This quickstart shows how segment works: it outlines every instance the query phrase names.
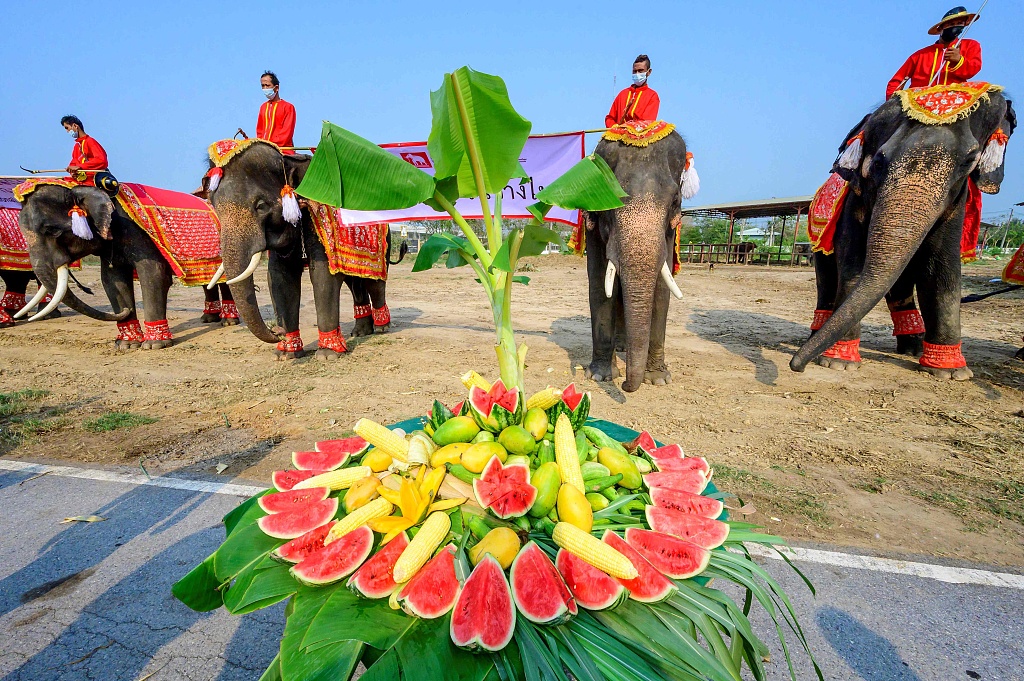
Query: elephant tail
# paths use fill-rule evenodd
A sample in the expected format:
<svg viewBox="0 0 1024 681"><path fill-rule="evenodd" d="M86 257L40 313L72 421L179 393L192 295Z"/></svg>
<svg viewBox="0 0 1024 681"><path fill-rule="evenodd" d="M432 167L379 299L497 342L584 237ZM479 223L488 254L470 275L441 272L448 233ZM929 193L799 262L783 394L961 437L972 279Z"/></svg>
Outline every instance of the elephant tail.
<svg viewBox="0 0 1024 681"><path fill-rule="evenodd" d="M398 259L394 261L390 260L390 258L386 258L389 265L396 265L400 263L408 253L408 246L407 242L403 241L400 245L400 249ZM388 255L390 255L390 246L388 250Z"/></svg>

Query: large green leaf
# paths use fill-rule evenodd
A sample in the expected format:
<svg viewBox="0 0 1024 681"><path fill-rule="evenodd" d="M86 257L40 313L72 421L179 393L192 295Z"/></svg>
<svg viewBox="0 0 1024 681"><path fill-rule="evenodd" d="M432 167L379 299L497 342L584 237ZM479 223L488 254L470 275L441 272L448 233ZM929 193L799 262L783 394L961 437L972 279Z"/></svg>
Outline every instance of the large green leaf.
<svg viewBox="0 0 1024 681"><path fill-rule="evenodd" d="M267 489L243 502L225 515L222 520L225 527L226 536L230 536L236 528L242 527L255 522L266 514L258 504L258 499L263 496L276 490Z"/></svg>
<svg viewBox="0 0 1024 681"><path fill-rule="evenodd" d="M221 582L216 577L213 566L214 558L216 554L212 554L172 586L172 594L188 607L196 611L203 612L217 609L223 605L222 595L218 588Z"/></svg>
<svg viewBox="0 0 1024 681"><path fill-rule="evenodd" d="M453 645L450 639L450 614L441 618L430 620L413 618L415 623L399 638L368 668L360 681L446 681L450 680L467 681L500 681L493 658L486 655L475 655L461 650Z"/></svg>
<svg viewBox="0 0 1024 681"><path fill-rule="evenodd" d="M281 673L280 662L280 654L277 654L258 681L283 681Z"/></svg>
<svg viewBox="0 0 1024 681"><path fill-rule="evenodd" d="M279 563L268 556L259 564L249 567L237 576L234 582L224 595L224 605L229 612L240 615L272 605L294 594L300 586L289 572L290 566Z"/></svg>
<svg viewBox="0 0 1024 681"><path fill-rule="evenodd" d="M433 178L410 164L358 135L325 121L320 142L304 178L295 191L300 195L321 203L353 210L387 210L407 208L425 201L434 195L435 184Z"/></svg>
<svg viewBox="0 0 1024 681"><path fill-rule="evenodd" d="M492 263L492 268L511 273L513 265L510 261L510 249L514 237L522 232L517 258L539 255L543 252L548 243L556 243L564 247L564 241L557 231L544 226L531 223L524 228L513 230L504 241Z"/></svg>
<svg viewBox="0 0 1024 681"><path fill-rule="evenodd" d="M464 67L445 75L441 88L431 93L432 125L428 141L428 150L435 167L435 177L439 180L454 177L458 179L459 197L479 196L470 161L470 153L475 150L479 159L485 193L498 193L508 184L509 180L522 174L519 157L529 135L531 123L517 113L510 101L505 83L501 78Z"/></svg>
<svg viewBox="0 0 1024 681"><path fill-rule="evenodd" d="M226 540L214 555L213 566L215 575L222 583L230 581L243 570L262 561L271 551L285 542L271 537L264 533L256 523L252 523L243 527L238 527Z"/></svg>
<svg viewBox="0 0 1024 681"><path fill-rule="evenodd" d="M390 647L419 621L399 610L391 610L386 599L372 600L360 598L348 589L338 585L328 597L316 606L316 612L311 615L302 643L304 647L320 645L324 643L353 639L359 640L375 648L382 649Z"/></svg>
<svg viewBox="0 0 1024 681"><path fill-rule="evenodd" d="M310 624L334 592L346 587L342 584L324 588L301 588L289 604L285 628L280 647L280 666L283 681L332 681L349 679L362 656L365 646L361 641L351 640L327 643L313 647L306 647L305 638Z"/></svg>
<svg viewBox="0 0 1024 681"><path fill-rule="evenodd" d="M431 235L420 247L413 268L413 272L417 272L431 269L436 262L447 252L457 254L459 250L470 252L470 248L468 242L465 238L443 233ZM458 260L463 264L467 264L460 254L457 261L453 262L450 254L449 259L449 267L458 266Z"/></svg>
<svg viewBox="0 0 1024 681"><path fill-rule="evenodd" d="M627 196L606 162L599 156L591 154L580 161L538 193L537 198L541 205L540 212L546 212L547 207L555 205L567 209L581 209L591 211L611 210L623 206L621 199Z"/></svg>

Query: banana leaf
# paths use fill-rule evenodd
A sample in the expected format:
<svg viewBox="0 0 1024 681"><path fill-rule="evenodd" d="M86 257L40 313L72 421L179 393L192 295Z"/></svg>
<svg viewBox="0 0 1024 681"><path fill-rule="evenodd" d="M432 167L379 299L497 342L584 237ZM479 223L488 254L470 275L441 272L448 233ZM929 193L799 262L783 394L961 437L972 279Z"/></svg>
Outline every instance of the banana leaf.
<svg viewBox="0 0 1024 681"><path fill-rule="evenodd" d="M226 536L230 536L236 529L250 524L255 522L266 514L258 504L258 499L263 496L276 490L267 489L257 494L243 502L223 517L222 521L225 527Z"/></svg>
<svg viewBox="0 0 1024 681"><path fill-rule="evenodd" d="M527 209L540 220L552 206L556 205L566 209L582 209L590 211L598 211L615 209L623 206L622 198L628 196L603 158L592 153L580 161L561 176L552 182L537 194L538 202Z"/></svg>
<svg viewBox="0 0 1024 681"><path fill-rule="evenodd" d="M225 541L214 555L213 566L216 577L223 583L229 582L247 567L256 565L264 559L274 549L286 542L267 536L260 528L258 524L253 523L243 527L237 528Z"/></svg>
<svg viewBox="0 0 1024 681"><path fill-rule="evenodd" d="M221 582L217 579L213 567L214 554L211 555L174 584L172 588L172 594L180 601L193 610L200 612L215 610L223 605L223 598L219 587Z"/></svg>
<svg viewBox="0 0 1024 681"><path fill-rule="evenodd" d="M461 264L468 264L458 251L462 251L468 256L470 249L467 239L449 234L432 234L421 246L413 267L413 272L417 272L431 269L435 263L443 257L446 252L450 253L448 267L459 266L452 263L451 254L457 254Z"/></svg>
<svg viewBox="0 0 1024 681"><path fill-rule="evenodd" d="M300 585L289 572L290 566L282 564L268 556L258 564L248 568L238 575L223 597L223 602L229 613L241 615L272 605L296 593Z"/></svg>

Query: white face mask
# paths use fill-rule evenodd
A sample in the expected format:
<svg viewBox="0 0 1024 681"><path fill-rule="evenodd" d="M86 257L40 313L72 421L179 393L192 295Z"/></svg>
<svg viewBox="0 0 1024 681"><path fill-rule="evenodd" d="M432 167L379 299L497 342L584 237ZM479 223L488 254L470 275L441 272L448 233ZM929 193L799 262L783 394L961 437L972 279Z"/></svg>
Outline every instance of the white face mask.
<svg viewBox="0 0 1024 681"><path fill-rule="evenodd" d="M266 98L268 99L272 99L275 95L275 90L272 88L263 88L262 91Z"/></svg>
<svg viewBox="0 0 1024 681"><path fill-rule="evenodd" d="M71 135L73 139L78 139L79 135L78 131L76 129L72 129L68 131L70 135Z"/></svg>
<svg viewBox="0 0 1024 681"><path fill-rule="evenodd" d="M646 82L647 76L647 72L641 73L632 73L632 79L633 83L638 86L642 85Z"/></svg>

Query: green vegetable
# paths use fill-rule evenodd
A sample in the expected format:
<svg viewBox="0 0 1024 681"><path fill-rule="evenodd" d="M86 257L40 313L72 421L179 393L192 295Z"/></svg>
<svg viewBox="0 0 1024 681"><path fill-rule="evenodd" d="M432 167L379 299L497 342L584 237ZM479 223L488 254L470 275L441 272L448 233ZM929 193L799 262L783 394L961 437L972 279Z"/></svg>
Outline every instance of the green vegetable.
<svg viewBox="0 0 1024 681"><path fill-rule="evenodd" d="M454 464L449 467L449 472L460 481L470 484L472 484L475 479L479 478L479 474L474 474L460 464Z"/></svg>
<svg viewBox="0 0 1024 681"><path fill-rule="evenodd" d="M629 454L622 444L599 429L591 426L584 426L581 430L591 442L599 448L610 448L620 453L625 457Z"/></svg>
<svg viewBox="0 0 1024 681"><path fill-rule="evenodd" d="M600 478L593 479L586 483L585 492L600 492L605 489L616 484L623 479L621 473Z"/></svg>

